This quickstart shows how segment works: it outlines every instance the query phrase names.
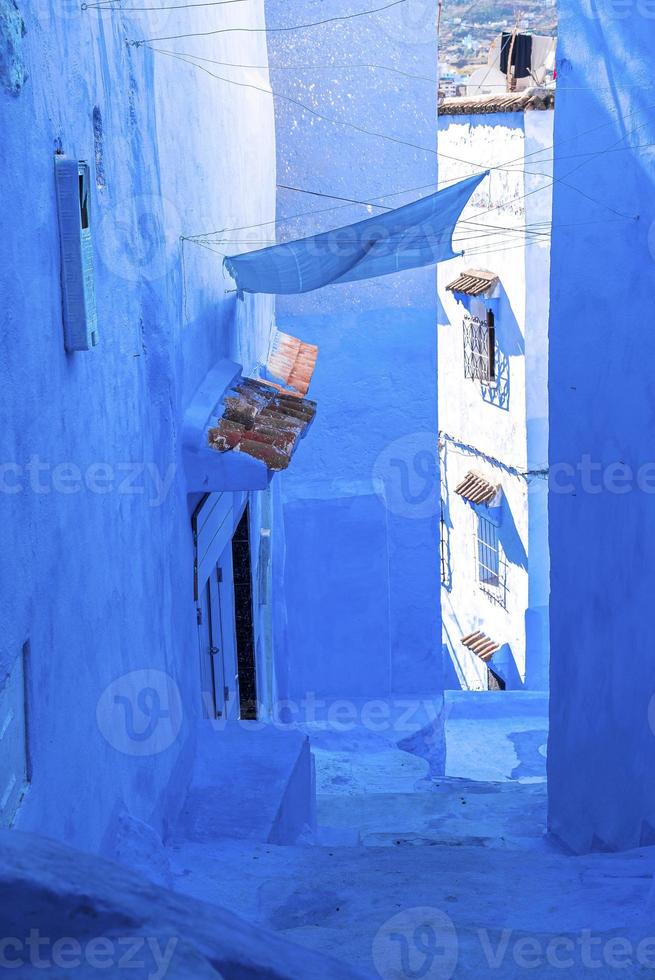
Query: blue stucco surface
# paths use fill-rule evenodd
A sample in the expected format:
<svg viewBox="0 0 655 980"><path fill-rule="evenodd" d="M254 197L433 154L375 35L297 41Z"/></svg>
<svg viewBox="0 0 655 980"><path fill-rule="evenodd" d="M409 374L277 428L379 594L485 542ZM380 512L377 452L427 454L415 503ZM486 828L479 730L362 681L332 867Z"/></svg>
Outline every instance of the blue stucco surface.
<svg viewBox="0 0 655 980"><path fill-rule="evenodd" d="M226 292L220 256L190 240L204 231L246 226L261 236L276 210L274 105L268 92L241 91L125 39L232 23L255 31L207 43L204 54L253 65L267 83L263 0L193 13L81 9L77 0L0 0L0 208L10 230L0 238L0 414L0 839L0 969L34 977L34 952L55 956L55 943L110 946L142 940L150 954L171 949L169 976L329 978L433 972L460 976L609 976L616 968L633 977L653 969L653 845L625 855L568 853L655 844L655 794L650 776L655 726L655 677L647 617L653 590L650 549L655 339L649 329L655 255L651 26L646 0L600 19L562 0L550 339L551 724L548 751L549 827L556 839L544 840L545 692L441 692L436 387L436 293L433 269L426 269L281 302ZM250 506L251 583L261 719L251 722L202 717L192 517L204 495L188 485L183 459L184 417L208 375L226 359L249 372L264 360L276 324L321 348L312 388L319 415L287 472L257 493L231 492L221 536L229 598L233 599L231 535L246 503ZM367 68L356 84L339 64L375 60L430 78L436 66L434 25L398 6L390 13L305 34L271 35L275 86L361 125L426 145L423 151L320 120L278 101L278 183L365 199L411 187L393 205L435 187L435 107L432 83ZM54 151L90 162L100 344L89 352L65 353L54 176ZM281 225L285 238L361 217L368 209L351 205ZM266 0L273 27L325 13L328 3ZM337 204L279 188L278 215ZM31 781L10 832L4 803L16 790L10 769ZM535 412L529 465L541 463L546 421ZM53 963L52 975L96 976L95 966ZM541 597L530 612L540 639L545 617ZM330 0L330 15L353 10L349 0ZM440 940L420 966L424 935ZM237 609L219 605L233 636ZM282 74L292 58L315 67ZM27 759L21 743L25 693ZM122 971L104 957L105 976Z"/></svg>
<svg viewBox="0 0 655 980"><path fill-rule="evenodd" d="M284 480L287 553L284 585L295 601L288 603L290 659L298 668L304 686L319 695L378 696L442 690L439 610L436 379L436 287L433 267L360 283L330 286L314 293L277 300L278 325L321 349L311 393L320 406L310 437ZM436 188L436 84L436 24L428 5L414 3L375 15L300 32L268 34L273 90L331 118L327 120L281 98L276 99L278 184L366 202L386 194L384 205L393 208L430 193ZM357 221L378 211L278 188L278 219L301 215L278 225L278 240L289 240ZM326 7L311 1L292 5L272 0L265 4L270 28L314 20ZM339 0L329 6L332 17L352 12L352 4ZM306 570L311 549L319 588ZM400 139L400 143L361 132L361 128ZM392 70L347 67L375 62ZM398 70L424 76L428 81L405 77ZM291 65L313 66L303 71L285 71Z"/></svg>
<svg viewBox="0 0 655 980"><path fill-rule="evenodd" d="M562 0L559 49L551 290L550 365L551 732L549 750L550 829L575 850L626 848L652 842L655 823L655 792L651 776L655 740L650 703L655 689L655 665L648 636L647 610L651 608L654 583L651 555L653 498L652 435L655 401L651 367L655 353L655 335L648 324L653 292L653 201L655 124L652 111L653 19L648 4L604 4L602 12L569 0Z"/></svg>
<svg viewBox="0 0 655 980"><path fill-rule="evenodd" d="M28 641L28 722L33 785L20 811L20 824L87 848L110 847L113 829L124 810L162 833L185 795L200 715L197 629L193 596L193 547L190 515L198 498L188 497L181 460L181 425L186 406L212 365L223 356L239 360L247 371L266 355L272 318L271 301L226 295L219 256L178 239L239 220L264 221L274 210L274 134L271 104L220 89L190 66L126 45L125 39L171 27L180 15L81 10L78 4L45 1L20 4L26 30L22 49L29 78L18 94L0 93L2 125L0 205L12 217L12 234L0 240L0 289L3 299L0 369L0 407L4 420L1 457L0 675L3 679ZM97 300L101 342L93 351L67 355L64 349L54 168L54 149L91 162ZM181 710L179 731L170 745L143 758L103 735L95 711L107 687L132 671L157 670L178 688ZM267 59L262 34L243 35L236 48L243 59ZM246 14L253 27L263 23L263 5L255 2ZM253 537L259 543L260 501L252 499ZM215 13L184 14L205 26ZM259 617L255 625L259 637L265 626Z"/></svg>

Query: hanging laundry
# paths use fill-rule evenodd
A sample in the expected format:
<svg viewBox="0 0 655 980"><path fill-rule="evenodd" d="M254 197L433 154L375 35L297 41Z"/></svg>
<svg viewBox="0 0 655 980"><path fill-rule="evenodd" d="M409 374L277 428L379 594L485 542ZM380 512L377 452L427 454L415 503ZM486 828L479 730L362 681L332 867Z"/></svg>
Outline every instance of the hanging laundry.
<svg viewBox="0 0 655 980"><path fill-rule="evenodd" d="M532 67L532 52L533 40L532 35L503 32L501 44L500 59L500 71L507 76L511 56L512 76L517 79L522 79L530 76Z"/></svg>

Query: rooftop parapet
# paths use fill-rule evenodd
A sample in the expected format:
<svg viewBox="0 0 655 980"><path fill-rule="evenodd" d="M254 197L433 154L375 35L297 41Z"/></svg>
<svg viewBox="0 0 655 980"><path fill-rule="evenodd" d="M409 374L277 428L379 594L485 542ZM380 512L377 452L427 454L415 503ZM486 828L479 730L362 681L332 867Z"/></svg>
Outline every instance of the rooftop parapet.
<svg viewBox="0 0 655 980"><path fill-rule="evenodd" d="M445 99L439 104L438 113L440 117L460 115L486 114L552 110L555 105L555 88L534 87L523 91L515 92L504 92L492 95L462 96Z"/></svg>

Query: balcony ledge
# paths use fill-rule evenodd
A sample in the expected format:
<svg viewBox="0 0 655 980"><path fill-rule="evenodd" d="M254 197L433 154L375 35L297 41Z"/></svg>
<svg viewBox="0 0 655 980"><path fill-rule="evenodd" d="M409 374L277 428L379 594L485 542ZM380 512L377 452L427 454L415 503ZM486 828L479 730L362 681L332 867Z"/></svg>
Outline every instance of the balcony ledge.
<svg viewBox="0 0 655 980"><path fill-rule="evenodd" d="M196 393L185 414L182 437L183 447L183 461L188 493L201 492L262 490L267 488L273 475L264 462L245 453L232 451L221 453L211 448L208 442L208 433L221 411L223 400L231 388L243 380L242 366L226 359L218 362L209 372Z"/></svg>

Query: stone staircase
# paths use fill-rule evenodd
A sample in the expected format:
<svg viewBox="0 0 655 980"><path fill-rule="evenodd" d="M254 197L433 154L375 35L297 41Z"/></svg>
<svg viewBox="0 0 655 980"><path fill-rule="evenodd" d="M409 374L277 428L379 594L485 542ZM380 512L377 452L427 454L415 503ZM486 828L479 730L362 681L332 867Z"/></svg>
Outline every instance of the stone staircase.
<svg viewBox="0 0 655 980"><path fill-rule="evenodd" d="M545 700L512 697L503 703L487 700L477 730L471 731L470 706L457 703L446 717L448 756L441 770L461 764L469 776L438 774L423 737L397 739L393 733L375 734L360 728L339 734L322 724L305 727L316 761L318 831L286 846L233 837L202 841L177 838L170 844L170 859L177 891L232 908L244 918L383 980L403 980L414 975L447 980L451 977L545 977L616 976L616 968L610 965L613 938L631 944L633 961L624 976L649 975L635 957L640 942L652 932L646 915L655 867L655 854L646 849L626 855L567 856L544 836L546 816L545 757L539 750L547 728ZM486 768L498 775L495 780L470 778ZM570 962L560 954L571 946Z"/></svg>

